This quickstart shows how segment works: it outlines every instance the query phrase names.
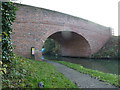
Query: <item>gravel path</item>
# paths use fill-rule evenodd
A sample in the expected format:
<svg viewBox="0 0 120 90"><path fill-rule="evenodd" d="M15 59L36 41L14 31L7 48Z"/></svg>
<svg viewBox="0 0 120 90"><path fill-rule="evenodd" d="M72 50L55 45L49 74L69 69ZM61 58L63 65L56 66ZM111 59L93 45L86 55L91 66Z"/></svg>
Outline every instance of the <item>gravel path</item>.
<svg viewBox="0 0 120 90"><path fill-rule="evenodd" d="M48 63L52 63L57 69L57 70L63 74L70 80L76 84L79 88L114 88L114 90L118 90L119 89L114 86L106 83L98 80L89 76L89 75L84 74L79 72L64 65L51 61L47 61Z"/></svg>

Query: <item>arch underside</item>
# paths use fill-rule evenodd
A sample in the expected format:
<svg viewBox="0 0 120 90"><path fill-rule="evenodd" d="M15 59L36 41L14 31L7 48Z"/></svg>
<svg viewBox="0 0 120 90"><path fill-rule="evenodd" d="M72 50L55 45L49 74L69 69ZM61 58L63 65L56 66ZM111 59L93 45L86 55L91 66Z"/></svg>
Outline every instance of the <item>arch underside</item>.
<svg viewBox="0 0 120 90"><path fill-rule="evenodd" d="M76 57L87 57L91 55L91 51L90 46L86 39L82 36L74 32L64 31L60 31L62 32L57 32L49 36L48 38L51 38L58 42L60 44L61 48L60 47L61 56L65 56Z"/></svg>

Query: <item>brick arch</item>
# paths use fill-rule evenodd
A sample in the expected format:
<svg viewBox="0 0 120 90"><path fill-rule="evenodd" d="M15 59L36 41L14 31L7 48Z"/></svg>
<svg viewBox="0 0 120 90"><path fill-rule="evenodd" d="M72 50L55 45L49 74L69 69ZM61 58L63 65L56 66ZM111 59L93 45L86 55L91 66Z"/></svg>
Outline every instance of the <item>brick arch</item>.
<svg viewBox="0 0 120 90"><path fill-rule="evenodd" d="M80 52L75 52L73 51L78 51L85 52L80 50L82 50L83 49L78 50L74 50L74 48L70 51L68 51L72 53L64 53L63 51L63 54L67 56L68 54L74 56L75 56L76 53L76 56L85 56L91 55L99 51L103 46L109 39L111 36L111 29L108 27L103 26L87 20L77 17L76 17L62 13L42 8L25 5L19 4L15 4L19 9L16 13L16 19L13 25L14 30L12 31L16 33L12 35L13 44L16 45L14 52L22 56L29 58L31 57L31 47L35 47L36 50L35 53L36 60L40 60L41 53L39 51L42 47L44 43L44 42L48 37L54 33L64 31L69 31L73 32L74 36L78 38L74 45L72 45L73 43L69 43L71 44L71 46L75 46L75 44L78 49L80 47L78 46L77 45L79 40L79 43L82 38L83 42L86 42L86 48L88 44L88 52L87 50L85 51L90 53L84 53L84 55L80 54L80 55L77 54ZM63 49L61 50L66 50L63 46ZM71 49L66 49L69 50ZM73 41L75 41L74 39Z"/></svg>
<svg viewBox="0 0 120 90"><path fill-rule="evenodd" d="M56 32L51 32L50 34L50 31L48 36L47 32L45 36L47 36L44 40L45 42L47 38L49 38L53 39L59 43L61 47L60 51L62 56L78 57L87 57L91 55L91 50L89 42L85 39L86 38L81 35L73 31L54 31Z"/></svg>

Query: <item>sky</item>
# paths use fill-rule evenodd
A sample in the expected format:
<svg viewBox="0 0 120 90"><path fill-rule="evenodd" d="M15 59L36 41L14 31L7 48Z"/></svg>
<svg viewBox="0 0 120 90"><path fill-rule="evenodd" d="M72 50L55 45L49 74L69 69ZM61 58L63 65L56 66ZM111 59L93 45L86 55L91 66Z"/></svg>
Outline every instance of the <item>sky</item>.
<svg viewBox="0 0 120 90"><path fill-rule="evenodd" d="M99 24L104 26L111 27L114 31L114 35L117 36L118 34L118 4L119 0L19 0L16 2L22 2L20 3L34 6L48 9L57 11L71 15L76 16L81 18L86 19ZM120 33L119 34L120 36Z"/></svg>

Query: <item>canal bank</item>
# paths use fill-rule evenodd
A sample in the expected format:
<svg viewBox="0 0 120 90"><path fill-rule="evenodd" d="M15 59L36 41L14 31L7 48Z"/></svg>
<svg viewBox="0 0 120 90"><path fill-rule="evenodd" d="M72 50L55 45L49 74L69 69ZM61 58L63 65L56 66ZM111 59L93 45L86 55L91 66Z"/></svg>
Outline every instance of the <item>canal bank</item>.
<svg viewBox="0 0 120 90"><path fill-rule="evenodd" d="M46 60L48 63L51 63L56 66L57 70L62 73L69 79L73 82L80 88L116 88L116 89L118 88L114 86L104 82L98 80L89 76L89 75L81 73L73 69L69 68L66 66L55 62Z"/></svg>
<svg viewBox="0 0 120 90"><path fill-rule="evenodd" d="M119 66L118 63L119 65L118 59L96 59L82 58L78 58L64 57L53 56L49 55L51 56L47 55L43 57L46 58L44 59L55 61L53 60L58 61L63 61L70 62L74 64L82 65L83 67L88 68L93 70L97 70L102 72L107 73L119 75L119 71L118 70Z"/></svg>

